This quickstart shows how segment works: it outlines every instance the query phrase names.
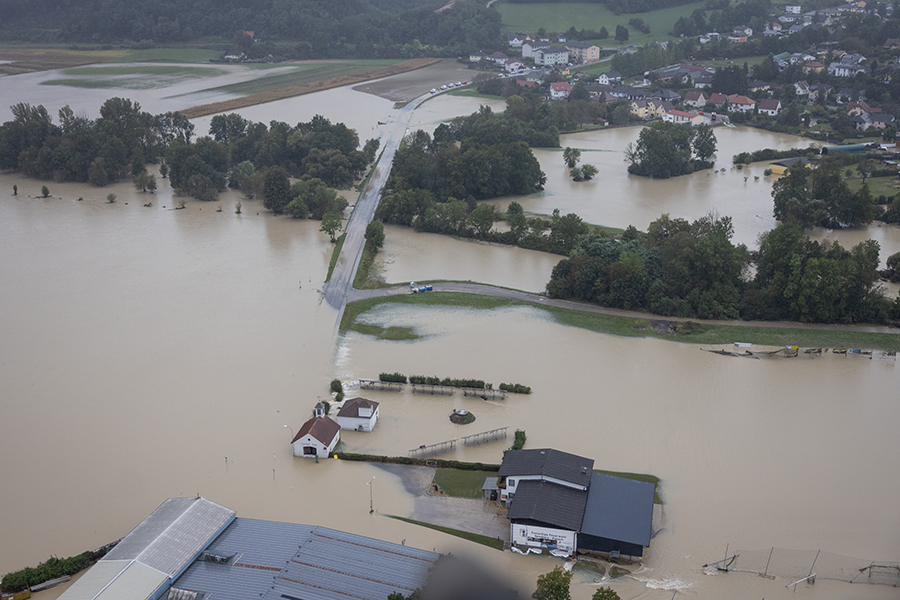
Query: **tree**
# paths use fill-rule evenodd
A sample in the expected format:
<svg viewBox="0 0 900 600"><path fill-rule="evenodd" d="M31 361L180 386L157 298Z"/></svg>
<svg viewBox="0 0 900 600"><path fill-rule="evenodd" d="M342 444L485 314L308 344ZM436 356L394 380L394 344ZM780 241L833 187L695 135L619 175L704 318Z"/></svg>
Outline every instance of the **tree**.
<svg viewBox="0 0 900 600"><path fill-rule="evenodd" d="M570 175L574 181L579 182L584 180L583 172L581 168L577 167L573 167L575 168L570 169Z"/></svg>
<svg viewBox="0 0 900 600"><path fill-rule="evenodd" d="M481 238L485 238L492 227L496 217L495 209L493 205L487 204L479 204L468 216L468 222L476 231L476 235Z"/></svg>
<svg viewBox="0 0 900 600"><path fill-rule="evenodd" d="M629 32L626 26L620 25L616 26L615 40L620 43L628 42L629 37Z"/></svg>
<svg viewBox="0 0 900 600"><path fill-rule="evenodd" d="M581 150L569 147L566 147L563 152L563 158L566 164L570 169L575 167L579 161L581 156Z"/></svg>
<svg viewBox="0 0 900 600"><path fill-rule="evenodd" d="M596 590L592 596L592 600L620 600L620 595L611 588L607 586L608 587L601 587Z"/></svg>
<svg viewBox="0 0 900 600"><path fill-rule="evenodd" d="M698 127L693 142L693 152L697 159L703 162L713 161L715 157L717 149L717 141L712 128L705 124Z"/></svg>
<svg viewBox="0 0 900 600"><path fill-rule="evenodd" d="M149 176L149 180L147 183L147 190L154 194L157 189L157 182L155 176L151 175Z"/></svg>
<svg viewBox="0 0 900 600"><path fill-rule="evenodd" d="M277 214L283 211L291 199L290 185L287 171L279 165L268 170L265 174L263 189L263 203L264 207Z"/></svg>
<svg viewBox="0 0 900 600"><path fill-rule="evenodd" d="M150 179L151 177L147 171L143 170L137 174L134 178L134 183L135 187L138 191L145 192L150 184Z"/></svg>
<svg viewBox="0 0 900 600"><path fill-rule="evenodd" d="M13 196L16 196L18 192L18 190L17 185L13 185Z"/></svg>
<svg viewBox="0 0 900 600"><path fill-rule="evenodd" d="M335 212L328 212L323 215L320 231L329 234L331 243L336 243L335 233L341 228L343 217L341 213Z"/></svg>
<svg viewBox="0 0 900 600"><path fill-rule="evenodd" d="M373 245L375 249L382 248L385 240L384 227L382 222L378 220L373 220L367 225L365 235L366 240Z"/></svg>
<svg viewBox="0 0 900 600"><path fill-rule="evenodd" d="M586 164L581 166L581 174L585 180L589 180L598 174L598 169L594 165Z"/></svg>
<svg viewBox="0 0 900 600"><path fill-rule="evenodd" d="M163 179L167 178L169 171L169 169L166 163L162 163L159 170L160 174Z"/></svg>
<svg viewBox="0 0 900 600"><path fill-rule="evenodd" d="M116 194L112 193L111 193L106 196L107 203L115 203L117 199L117 198Z"/></svg>
<svg viewBox="0 0 900 600"><path fill-rule="evenodd" d="M570 589L570 585L573 573L565 571L562 567L557 566L550 572L539 576L537 582L537 589L531 596L537 600L571 600Z"/></svg>
<svg viewBox="0 0 900 600"><path fill-rule="evenodd" d="M41 189L42 197L46 198L48 197L50 193L49 189L45 184Z"/></svg>

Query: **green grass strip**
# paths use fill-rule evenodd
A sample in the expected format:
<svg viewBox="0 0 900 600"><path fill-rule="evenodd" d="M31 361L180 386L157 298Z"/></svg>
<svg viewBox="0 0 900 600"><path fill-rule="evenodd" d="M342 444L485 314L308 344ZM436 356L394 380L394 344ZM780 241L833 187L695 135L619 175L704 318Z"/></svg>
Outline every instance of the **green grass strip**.
<svg viewBox="0 0 900 600"><path fill-rule="evenodd" d="M473 471L453 469L436 469L434 480L447 495L455 497L475 499L479 499L483 497L482 487L486 478L491 477L496 478L498 473L489 471Z"/></svg>
<svg viewBox="0 0 900 600"><path fill-rule="evenodd" d="M333 251L330 261L326 279L326 283L330 280L334 269L342 248L344 242L346 237L346 232L338 238Z"/></svg>
<svg viewBox="0 0 900 600"><path fill-rule="evenodd" d="M853 348L895 351L900 350L900 334L803 329L758 327L750 325L725 325L697 323L690 333L678 334L660 334L653 329L649 318L636 318L602 314L521 302L516 300L471 294L443 292L430 292L426 294L413 294L363 300L348 304L341 323L341 331L352 330L365 333L355 321L360 315L382 303L396 303L420 305L463 307L483 309L492 309L510 306L532 306L550 313L558 323L597 332L625 337L653 338L672 341L705 345L743 342L761 345L780 346L793 345L816 348Z"/></svg>
<svg viewBox="0 0 900 600"><path fill-rule="evenodd" d="M503 551L504 541L478 534L466 532L459 530L431 524L410 519L391 515L386 515L391 518L435 530L458 537L493 548Z"/></svg>

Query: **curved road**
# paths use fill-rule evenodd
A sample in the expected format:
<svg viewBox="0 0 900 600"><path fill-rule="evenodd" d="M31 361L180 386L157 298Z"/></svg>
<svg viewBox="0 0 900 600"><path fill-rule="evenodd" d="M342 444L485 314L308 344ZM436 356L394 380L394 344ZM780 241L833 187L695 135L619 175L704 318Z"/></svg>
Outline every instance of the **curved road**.
<svg viewBox="0 0 900 600"><path fill-rule="evenodd" d="M608 315L652 320L656 319L668 321L687 321L719 325L787 329L796 329L897 334L899 329L887 327L828 324L814 324L791 322L686 319L675 317L667 317L634 311L604 307L572 301L549 298L540 294L519 291L482 284L447 282L433 283L434 291L466 293L516 300L537 305L541 305ZM366 290L353 289L348 299L350 301L409 294L409 286L396 286L394 287Z"/></svg>

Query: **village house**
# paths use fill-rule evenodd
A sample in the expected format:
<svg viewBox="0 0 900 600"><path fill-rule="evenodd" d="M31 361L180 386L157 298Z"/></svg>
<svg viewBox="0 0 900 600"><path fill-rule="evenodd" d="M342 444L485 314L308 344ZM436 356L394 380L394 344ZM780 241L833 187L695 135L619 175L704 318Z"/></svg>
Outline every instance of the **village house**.
<svg viewBox="0 0 900 600"><path fill-rule="evenodd" d="M712 42L718 42L721 38L721 34L714 32L707 32L709 33L702 34L698 37L698 41L702 44L706 44Z"/></svg>
<svg viewBox="0 0 900 600"><path fill-rule="evenodd" d="M694 108L701 109L706 105L707 101L706 97L702 91L692 90L685 93L684 99L683 101L686 106L689 106Z"/></svg>
<svg viewBox="0 0 900 600"><path fill-rule="evenodd" d="M734 112L748 113L753 111L755 107L755 101L745 96L734 94L728 96L728 101L731 111Z"/></svg>
<svg viewBox="0 0 900 600"><path fill-rule="evenodd" d="M545 66L564 65L568 63L569 59L569 52L565 47L559 46L549 46L551 47L537 49L534 53L534 61L536 65Z"/></svg>
<svg viewBox="0 0 900 600"><path fill-rule="evenodd" d="M470 53L469 58L469 62L476 63L481 61L486 58L487 54L481 51L479 51Z"/></svg>
<svg viewBox="0 0 900 600"><path fill-rule="evenodd" d="M744 43L748 42L748 36L743 34L737 34L733 33L728 36L728 41L735 44L738 43Z"/></svg>
<svg viewBox="0 0 900 600"><path fill-rule="evenodd" d="M694 126L698 126L704 123L704 117L698 113L678 110L669 110L663 117L663 121L678 124L688 124Z"/></svg>
<svg viewBox="0 0 900 600"><path fill-rule="evenodd" d="M717 108L721 107L728 99L727 95L720 93L714 93L710 95L707 103Z"/></svg>
<svg viewBox="0 0 900 600"><path fill-rule="evenodd" d="M528 41L522 45L522 58L535 58L535 52L538 50L545 49L550 47L550 43L545 41L535 40L533 41Z"/></svg>
<svg viewBox="0 0 900 600"><path fill-rule="evenodd" d="M649 94L650 98L666 101L674 105L680 104L684 98L679 94L671 90L664 88L658 90Z"/></svg>
<svg viewBox="0 0 900 600"><path fill-rule="evenodd" d="M563 99L568 98L572 91L571 86L568 82L555 82L550 84L551 99Z"/></svg>
<svg viewBox="0 0 900 600"><path fill-rule="evenodd" d="M784 8L786 14L790 14L797 15L801 14L801 5L785 5Z"/></svg>
<svg viewBox="0 0 900 600"><path fill-rule="evenodd" d="M900 49L900 39L892 38L888 38L883 45L883 48L891 50Z"/></svg>
<svg viewBox="0 0 900 600"><path fill-rule="evenodd" d="M645 99L636 99L631 102L630 106L630 110L632 114L642 119L647 119L647 113L648 101Z"/></svg>
<svg viewBox="0 0 900 600"><path fill-rule="evenodd" d="M305 422L300 428L292 441L293 456L312 458L324 458L328 456L340 440L340 425L325 414L323 403L317 403L314 410L314 417Z"/></svg>
<svg viewBox="0 0 900 600"><path fill-rule="evenodd" d="M776 99L762 99L759 104L759 113L771 116L777 116L782 108L781 105L780 100Z"/></svg>
<svg viewBox="0 0 900 600"><path fill-rule="evenodd" d="M840 61L832 62L828 67L828 74L841 77L852 77L860 73L864 73L867 69L861 64L867 59L859 54L845 54L841 56Z"/></svg>
<svg viewBox="0 0 900 600"><path fill-rule="evenodd" d="M641 556L644 548L649 546L652 529L654 484L593 472L593 460L552 449L546 449L510 450L505 455L496 479L502 500L507 506L512 544L560 551L572 555L577 549Z"/></svg>
<svg viewBox="0 0 900 600"><path fill-rule="evenodd" d="M795 92L799 100L808 98L809 92L809 86L808 82L804 81L799 81L794 84Z"/></svg>
<svg viewBox="0 0 900 600"><path fill-rule="evenodd" d="M883 130L888 126L893 124L895 120L894 115L870 112L864 112L851 118L851 122L857 131L865 131L869 129L874 129Z"/></svg>
<svg viewBox="0 0 900 600"><path fill-rule="evenodd" d="M517 73L523 71L525 68L525 63L520 60L511 58L512 59L508 59L504 65L505 71L512 73Z"/></svg>
<svg viewBox="0 0 900 600"><path fill-rule="evenodd" d="M498 51L487 56L485 59L496 64L500 65L504 64L510 58L502 52Z"/></svg>
<svg viewBox="0 0 900 600"><path fill-rule="evenodd" d="M749 79L747 83L748 87L748 91L753 92L768 90L770 87L770 83L760 80Z"/></svg>
<svg viewBox="0 0 900 600"><path fill-rule="evenodd" d="M357 397L346 401L344 403L337 415L338 423L341 429L358 431L371 432L376 424L379 417L379 402Z"/></svg>
<svg viewBox="0 0 900 600"><path fill-rule="evenodd" d="M520 33L514 33L508 35L508 46L516 48L521 48L525 42L531 39L528 35Z"/></svg>
<svg viewBox="0 0 900 600"><path fill-rule="evenodd" d="M594 44L583 42L568 42L565 47L569 50L573 63L582 64L599 60L600 54L600 47Z"/></svg>
<svg viewBox="0 0 900 600"><path fill-rule="evenodd" d="M807 73L819 73L826 69L826 66L822 63L818 61L808 61L804 66L803 70Z"/></svg>
<svg viewBox="0 0 900 600"><path fill-rule="evenodd" d="M863 113L880 113L882 109L870 107L864 99L859 101L852 101L847 104L846 111L850 117L857 116Z"/></svg>
<svg viewBox="0 0 900 600"><path fill-rule="evenodd" d="M623 79L621 73L613 70L605 73L601 73L598 78L598 83L602 85L620 85Z"/></svg>
<svg viewBox="0 0 900 600"><path fill-rule="evenodd" d="M821 98L827 98L833 87L827 84L820 84L814 84L810 86L809 101L812 102L817 102Z"/></svg>

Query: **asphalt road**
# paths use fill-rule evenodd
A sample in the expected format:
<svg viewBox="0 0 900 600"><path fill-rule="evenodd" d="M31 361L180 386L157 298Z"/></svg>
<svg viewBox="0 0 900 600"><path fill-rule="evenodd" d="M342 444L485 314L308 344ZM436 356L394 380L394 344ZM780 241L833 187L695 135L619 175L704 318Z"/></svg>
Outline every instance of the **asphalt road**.
<svg viewBox="0 0 900 600"><path fill-rule="evenodd" d="M346 237L331 278L324 286L325 301L342 312L347 302L358 267L365 243L365 231L367 226L373 219L384 186L391 171L394 155L403 139L412 114L415 108L422 100L431 94L425 94L407 103L401 110L394 126L383 139L383 152L375 167L375 171L358 199L354 210L345 228Z"/></svg>

